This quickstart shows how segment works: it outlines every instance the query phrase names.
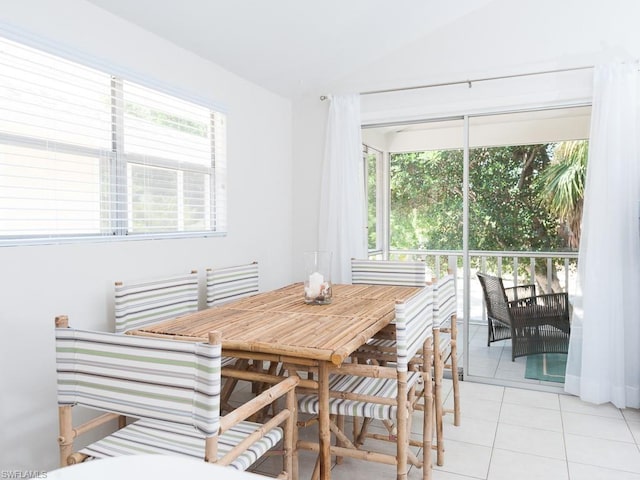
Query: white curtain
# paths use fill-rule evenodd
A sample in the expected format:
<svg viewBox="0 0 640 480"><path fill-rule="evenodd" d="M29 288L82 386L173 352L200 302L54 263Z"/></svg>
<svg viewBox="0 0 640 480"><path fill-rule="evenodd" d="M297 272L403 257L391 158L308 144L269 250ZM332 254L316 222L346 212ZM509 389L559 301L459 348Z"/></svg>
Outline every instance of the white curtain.
<svg viewBox="0 0 640 480"><path fill-rule="evenodd" d="M364 258L367 252L366 245L366 211L364 190L365 186L364 179L361 132L360 95L356 94L331 96L330 100L320 198L319 227L319 249L332 252L332 282L337 283L351 283L350 258Z"/></svg>
<svg viewBox="0 0 640 480"><path fill-rule="evenodd" d="M594 91L589 152L585 191L581 244L579 254L578 273L580 292L573 300L574 308L565 386L565 390L593 403L611 402L619 408L640 407L640 230L639 226L640 178L640 152L638 139L640 135L638 65L616 64L596 67L594 74Z"/></svg>

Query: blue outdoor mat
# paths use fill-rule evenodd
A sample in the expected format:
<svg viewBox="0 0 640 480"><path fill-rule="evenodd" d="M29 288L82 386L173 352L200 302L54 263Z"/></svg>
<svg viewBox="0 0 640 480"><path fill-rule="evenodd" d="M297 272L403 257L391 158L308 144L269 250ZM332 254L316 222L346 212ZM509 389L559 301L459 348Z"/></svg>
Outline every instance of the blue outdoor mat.
<svg viewBox="0 0 640 480"><path fill-rule="evenodd" d="M526 362L525 378L553 382L564 383L567 357L567 354L551 353L544 353L546 354L528 355Z"/></svg>

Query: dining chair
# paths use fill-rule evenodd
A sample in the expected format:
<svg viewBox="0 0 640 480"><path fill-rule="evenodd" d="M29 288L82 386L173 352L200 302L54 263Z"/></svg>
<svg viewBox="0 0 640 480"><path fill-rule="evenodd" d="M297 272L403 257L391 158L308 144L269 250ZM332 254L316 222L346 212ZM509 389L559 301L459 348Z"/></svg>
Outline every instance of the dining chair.
<svg viewBox="0 0 640 480"><path fill-rule="evenodd" d="M397 261L385 260L351 259L351 266L352 284L389 285L420 287L427 285L430 280L428 268L424 262L418 261ZM370 355L369 359L384 362L389 355L393 356L395 352L395 333L393 325L389 326L378 333L360 349L356 353L356 357L364 350ZM378 358L374 358L375 353L379 353Z"/></svg>
<svg viewBox="0 0 640 480"><path fill-rule="evenodd" d="M436 281L433 285L434 297L433 341L434 345L434 399L436 415L435 423L436 427L437 465L444 466L444 451L443 418L446 413L452 413L454 417L454 426L460 426L460 401L457 350L457 304L455 278L449 274ZM453 409L444 409L444 399L442 393L442 386L445 368L451 371L453 391Z"/></svg>
<svg viewBox="0 0 640 480"><path fill-rule="evenodd" d="M259 273L258 262L253 262L249 264L220 268L208 268L206 271L206 292L207 306L210 307L248 296L258 292L259 288Z"/></svg>
<svg viewBox="0 0 640 480"><path fill-rule="evenodd" d="M330 447L333 455L396 465L398 479L406 479L410 464L422 469L423 480L431 478L432 398L431 369L409 370L409 361L419 353L425 358L431 358L432 352L433 290L426 286L406 301L395 303L396 350L394 366L384 366L353 363L335 367L330 375L328 408L331 418L331 429L337 440L337 445ZM342 422L336 421L344 416L362 419L364 428L368 419L391 421L397 428L393 435L382 436L362 430L362 435L354 433L352 441L345 432ZM304 391L299 398L299 412L308 414L317 415L322 407L317 393ZM425 407L420 442L411 442L410 435L414 407L422 397ZM368 437L391 441L395 446L395 455L364 447L365 442ZM418 458L409 448L410 444L422 447L422 459ZM314 445L310 442L298 441L298 447L314 450Z"/></svg>
<svg viewBox="0 0 640 480"><path fill-rule="evenodd" d="M296 376L288 377L226 416L220 416L221 354L221 338L218 332L209 333L209 343L169 340L132 335L126 335L69 328L67 316L58 316L55 329L57 392L60 432L59 441L61 466L82 462L88 458L96 459L124 455L149 454L182 455L244 471L282 441L283 467L282 478L293 479L297 470L293 440L296 417L295 387L300 379ZM73 452L73 445L76 437L93 430L122 414L135 421ZM272 418L263 424L245 421L249 416L285 395L287 404ZM74 406L81 406L104 414L75 427L72 415Z"/></svg>
<svg viewBox="0 0 640 480"><path fill-rule="evenodd" d="M425 286L431 279L426 264L420 261L402 261L380 260L358 259L351 259L351 266L352 284L373 284L392 285L415 286Z"/></svg>
<svg viewBox="0 0 640 480"><path fill-rule="evenodd" d="M259 263L255 261L251 263L221 268L206 268L206 299L207 307L212 307L220 305L255 294L259 289ZM230 399L238 383L237 378L226 378L222 391L222 405L223 411L231 411ZM225 366L232 366L239 370L256 369L261 368L261 362L252 362L246 359L234 359L224 357ZM276 364L272 364L269 370L270 373L275 373ZM263 386L254 386L255 393Z"/></svg>
<svg viewBox="0 0 640 480"><path fill-rule="evenodd" d="M120 333L139 328L164 320L197 311L198 307L198 275L196 270L189 273L153 278L131 282L119 281L115 283L115 332Z"/></svg>
<svg viewBox="0 0 640 480"><path fill-rule="evenodd" d="M448 368L452 371L454 399L454 425L459 426L460 420L459 380L457 376L457 351L456 298L455 281L452 275L448 275L433 283L434 297L433 338L434 352L429 368L433 370L436 438L437 465L442 466L444 461L443 415L449 411L444 408L442 389L444 370ZM428 269L423 262L406 262L371 260L352 260L352 277L356 283L369 283L412 286L424 286L427 282ZM394 361L396 344L393 331L387 328L371 339L354 353L356 359L384 364L390 361ZM419 354L409 361L414 368L425 368L424 359ZM392 432L394 427L390 422L385 421L388 430ZM423 405L417 405L415 409L422 409Z"/></svg>

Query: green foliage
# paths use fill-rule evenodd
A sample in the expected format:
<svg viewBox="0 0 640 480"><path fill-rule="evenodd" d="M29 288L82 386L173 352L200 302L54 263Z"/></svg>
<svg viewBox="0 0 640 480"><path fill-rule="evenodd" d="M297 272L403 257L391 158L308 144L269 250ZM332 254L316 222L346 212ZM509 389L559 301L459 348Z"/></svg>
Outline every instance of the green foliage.
<svg viewBox="0 0 640 480"><path fill-rule="evenodd" d="M462 238L462 151L431 151L396 154L392 155L390 166L391 200L391 216L390 220L391 242L394 248L423 249L460 249Z"/></svg>
<svg viewBox="0 0 640 480"><path fill-rule="evenodd" d="M147 121L154 124L200 137L207 138L209 130L206 123L192 120L178 116L174 114L151 108L144 105L131 102L127 102L125 107L127 114Z"/></svg>
<svg viewBox="0 0 640 480"><path fill-rule="evenodd" d="M470 154L470 177L469 210L470 218L469 247L474 250L490 250L541 251L566 249L566 243L557 233L557 216L551 213L540 201L543 184L536 180L550 162L549 153L554 145L542 144L471 149ZM460 250L462 246L462 195L463 150L448 150L394 154L391 157L391 246L399 249Z"/></svg>
<svg viewBox="0 0 640 480"><path fill-rule="evenodd" d="M541 173L537 180L540 184L541 198L543 205L559 219L562 229L562 234L572 247L578 247L581 231L581 222L588 153L588 141L564 141L556 146L551 164Z"/></svg>
<svg viewBox="0 0 640 480"><path fill-rule="evenodd" d="M368 249L373 250L377 249L377 171L376 167L377 163L377 154L368 154L366 158L367 162L367 173L368 171L367 186L368 212Z"/></svg>

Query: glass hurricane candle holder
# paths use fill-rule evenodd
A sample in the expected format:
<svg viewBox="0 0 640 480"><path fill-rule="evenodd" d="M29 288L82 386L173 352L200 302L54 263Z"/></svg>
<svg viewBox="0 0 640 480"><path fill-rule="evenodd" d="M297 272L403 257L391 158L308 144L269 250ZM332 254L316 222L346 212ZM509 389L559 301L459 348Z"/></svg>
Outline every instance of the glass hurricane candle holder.
<svg viewBox="0 0 640 480"><path fill-rule="evenodd" d="M312 252L304 252L305 266L304 299L306 304L316 304L321 305L331 303L332 294L331 281L331 252L316 251Z"/></svg>

